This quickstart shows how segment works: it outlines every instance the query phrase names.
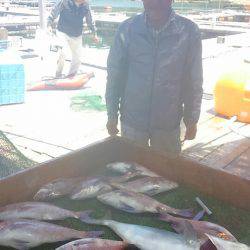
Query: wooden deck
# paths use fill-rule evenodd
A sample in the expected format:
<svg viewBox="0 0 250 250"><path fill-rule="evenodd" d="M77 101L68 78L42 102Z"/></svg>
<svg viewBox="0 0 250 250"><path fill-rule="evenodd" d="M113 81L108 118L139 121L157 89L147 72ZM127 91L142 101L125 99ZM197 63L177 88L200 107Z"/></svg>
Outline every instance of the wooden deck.
<svg viewBox="0 0 250 250"><path fill-rule="evenodd" d="M209 105L204 100L203 107L207 110L203 110L199 124L197 138L193 141L185 142L183 149L183 155L194 160L213 168L219 169L223 169L232 173L232 174L239 175L250 180L250 124L230 121L229 119L221 117L215 114L213 110L213 103L210 102L211 108L210 110Z"/></svg>
<svg viewBox="0 0 250 250"><path fill-rule="evenodd" d="M70 107L70 98L85 91L85 89L73 91L54 91L26 93L26 99L24 104L18 105L0 106L0 128L15 146L26 156L39 163L58 157L80 148L108 136L105 126L106 122L106 112L88 111L74 112ZM226 118L220 117L215 114L213 108L214 103L213 100L204 96L197 137L195 140L185 142L183 148L183 154L187 157L207 165L212 168L223 169L233 174L242 176L244 178L250 179L250 126L239 122L233 122ZM226 48L211 41L212 44L206 43L204 47L209 49L204 50L203 58L204 62L204 88L205 92L210 94L207 97L211 97L214 82L217 76L229 60L233 54L235 59L239 49ZM83 59L85 63L93 65L97 64L103 68L82 66L82 71L94 71L95 77L86 85L99 94L103 95L106 81L106 72L104 69L108 50L100 50L85 48L83 54ZM28 82L35 81L43 75L51 75L55 72L56 58L53 54L45 63L36 58L25 60L26 74L26 78ZM211 58L210 53L217 51L219 54ZM95 58L99 58L97 63Z"/></svg>

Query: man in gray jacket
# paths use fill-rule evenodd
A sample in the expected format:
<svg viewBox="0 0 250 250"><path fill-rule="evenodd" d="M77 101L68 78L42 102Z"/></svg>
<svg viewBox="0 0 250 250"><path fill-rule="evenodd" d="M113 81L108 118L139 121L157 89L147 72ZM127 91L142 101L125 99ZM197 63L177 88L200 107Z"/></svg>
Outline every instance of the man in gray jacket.
<svg viewBox="0 0 250 250"><path fill-rule="evenodd" d="M118 112L121 116L121 135L143 145L148 145L157 150L176 156L181 152L180 129L180 123L183 118L186 129L185 140L193 140L196 135L203 91L202 86L203 79L202 72L202 48L199 28L191 21L176 14L171 7L171 0L143 0L145 12L123 22L119 28L108 58L108 72L106 92L106 100L108 117L107 128L110 135L115 135L119 132L117 128L118 118Z"/></svg>

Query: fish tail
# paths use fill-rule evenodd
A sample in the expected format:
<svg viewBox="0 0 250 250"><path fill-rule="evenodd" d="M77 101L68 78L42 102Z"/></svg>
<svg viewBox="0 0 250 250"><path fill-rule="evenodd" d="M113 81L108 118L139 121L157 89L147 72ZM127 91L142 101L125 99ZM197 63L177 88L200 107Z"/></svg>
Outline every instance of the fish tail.
<svg viewBox="0 0 250 250"><path fill-rule="evenodd" d="M79 197L79 193L73 193L72 195L71 193L70 199L75 200L82 200L84 199Z"/></svg>
<svg viewBox="0 0 250 250"><path fill-rule="evenodd" d="M166 213L167 214L159 214L158 218L163 221L170 222L172 221L172 217L173 219L174 217Z"/></svg>
<svg viewBox="0 0 250 250"><path fill-rule="evenodd" d="M187 218L189 218L193 217L193 210L191 209L175 209L168 207L162 206L157 209L157 210L159 214L159 215L164 216L165 216L163 220L163 218L162 216L163 221L165 219L165 220L170 219L169 214L175 215Z"/></svg>
<svg viewBox="0 0 250 250"><path fill-rule="evenodd" d="M170 215L159 215L159 219L166 222L170 224L173 229L178 233L182 233L182 231L180 225L187 219L175 217Z"/></svg>
<svg viewBox="0 0 250 250"><path fill-rule="evenodd" d="M178 210L174 212L173 213L173 214L178 215L182 217L191 218L193 217L193 209L181 209L183 210Z"/></svg>
<svg viewBox="0 0 250 250"><path fill-rule="evenodd" d="M199 221L200 220L204 217L205 213L205 210L202 210L196 214L193 218L193 220Z"/></svg>
<svg viewBox="0 0 250 250"><path fill-rule="evenodd" d="M105 223L101 220L97 220L90 217L90 215L92 212L91 210L87 210L83 212L80 212L79 215L79 219L83 222L89 224L97 224L102 225Z"/></svg>
<svg viewBox="0 0 250 250"><path fill-rule="evenodd" d="M121 249L125 250L140 250L136 245L130 244L128 244Z"/></svg>
<svg viewBox="0 0 250 250"><path fill-rule="evenodd" d="M161 205L157 207L157 210L158 214L162 215L169 216L169 214L176 215L183 217L189 218L193 217L193 209L176 209L168 206L164 204L161 204Z"/></svg>

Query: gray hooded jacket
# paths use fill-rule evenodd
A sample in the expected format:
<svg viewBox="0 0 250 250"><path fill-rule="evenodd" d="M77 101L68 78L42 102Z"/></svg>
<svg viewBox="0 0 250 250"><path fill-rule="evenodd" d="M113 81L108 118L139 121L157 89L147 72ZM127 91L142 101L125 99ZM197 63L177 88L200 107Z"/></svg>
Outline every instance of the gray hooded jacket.
<svg viewBox="0 0 250 250"><path fill-rule="evenodd" d="M173 10L168 22L162 30L158 31L154 30L147 25L145 14L141 14L127 20L121 24L117 32L113 46L111 48L108 59L108 73L106 91L106 101L108 114L108 118L114 120L118 120L118 115L119 111L121 115L121 121L125 124L141 131L149 131L152 129L157 129L171 131L178 128L178 127L183 116L185 124L190 124L197 123L199 119L202 95L202 84L203 80L202 65L202 49L200 33L198 26L191 21L183 17L175 14Z"/></svg>

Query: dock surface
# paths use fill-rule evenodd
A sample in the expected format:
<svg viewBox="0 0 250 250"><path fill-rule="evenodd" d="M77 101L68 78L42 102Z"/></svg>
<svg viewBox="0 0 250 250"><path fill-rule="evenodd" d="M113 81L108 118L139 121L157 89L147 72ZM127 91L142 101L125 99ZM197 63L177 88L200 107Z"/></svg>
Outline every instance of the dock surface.
<svg viewBox="0 0 250 250"><path fill-rule="evenodd" d="M70 91L54 91L26 92L25 104L0 106L0 129L17 148L27 157L39 163L64 155L108 136L105 126L106 122L106 111L74 111L71 107L71 98L79 94L86 93L89 89L103 97L105 92L106 76L105 69L108 49L99 49L84 47L81 61L86 64L81 67L82 72L94 72L95 76L83 89ZM185 142L183 148L184 156L213 168L223 169L235 175L239 175L250 180L250 125L242 123L218 116L214 111L214 101L212 95L216 79L230 67L236 67L243 59L242 55L245 55L249 45L244 44L244 38L240 39L242 45L237 47L233 46L235 40L239 41L239 36L233 36L224 44L217 44L216 39L203 40L204 90L205 94L203 99L201 117L199 123L197 136L195 140ZM56 54L51 52L42 62L39 57L24 60L27 84L37 82L44 74L53 75L55 71L56 59ZM26 40L26 47L35 46L34 41Z"/></svg>

